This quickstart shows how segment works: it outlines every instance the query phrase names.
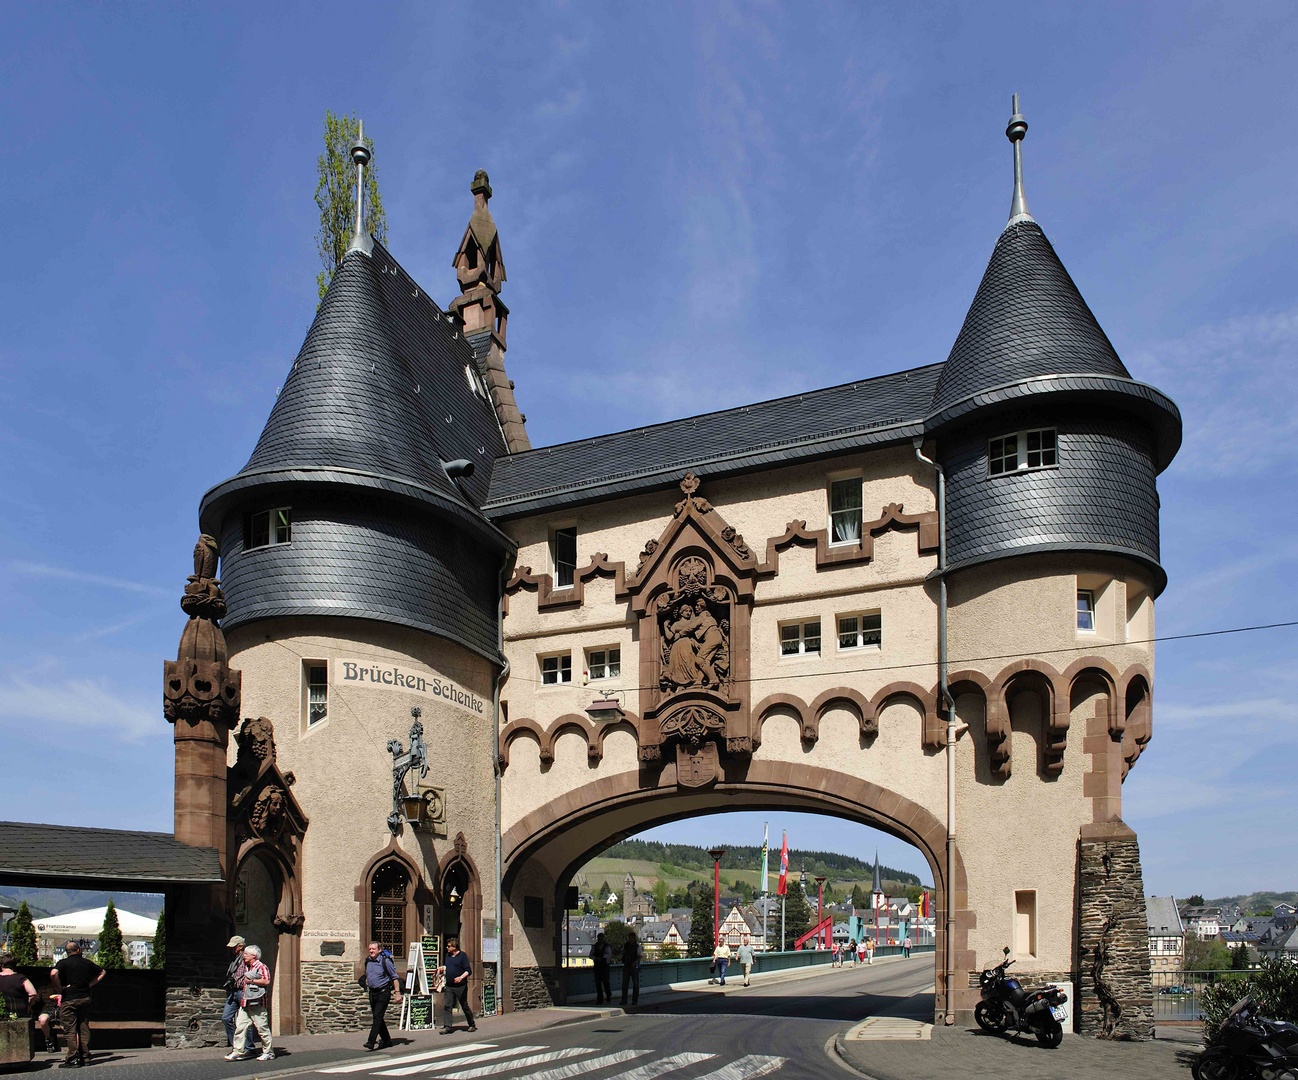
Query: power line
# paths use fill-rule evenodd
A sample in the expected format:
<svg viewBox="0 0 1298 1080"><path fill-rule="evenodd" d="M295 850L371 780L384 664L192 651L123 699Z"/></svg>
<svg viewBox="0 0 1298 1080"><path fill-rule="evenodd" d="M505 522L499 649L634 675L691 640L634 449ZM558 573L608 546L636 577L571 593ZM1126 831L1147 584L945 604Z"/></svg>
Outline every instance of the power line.
<svg viewBox="0 0 1298 1080"><path fill-rule="evenodd" d="M1017 659L1066 653L1093 652L1098 650L1192 639L1294 627L1298 625L1298 620L1280 622L1189 633L1157 636L1149 638L1116 642L1097 642L1068 647L972 657L948 660L948 667L991 661ZM874 666L826 672L822 674L841 675L863 674L877 672L892 672L937 667L936 660L904 664ZM754 683L808 678L812 673L804 672L752 677L744 680L731 680L735 683ZM650 690L655 688L646 686L608 687L608 690L621 692ZM538 679L515 674L512 670L509 678L532 683L541 683Z"/></svg>

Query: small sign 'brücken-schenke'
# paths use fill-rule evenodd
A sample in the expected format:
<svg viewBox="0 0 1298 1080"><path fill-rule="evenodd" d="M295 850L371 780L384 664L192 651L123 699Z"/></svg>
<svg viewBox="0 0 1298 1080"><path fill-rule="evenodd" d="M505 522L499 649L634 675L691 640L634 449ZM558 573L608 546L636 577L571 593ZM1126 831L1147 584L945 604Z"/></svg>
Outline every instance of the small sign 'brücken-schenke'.
<svg viewBox="0 0 1298 1080"><path fill-rule="evenodd" d="M400 691L436 701L443 701L479 716L485 715L489 703L484 698L443 677L425 669L412 669L394 663L346 659L335 659L330 662L332 684L338 687L359 687Z"/></svg>

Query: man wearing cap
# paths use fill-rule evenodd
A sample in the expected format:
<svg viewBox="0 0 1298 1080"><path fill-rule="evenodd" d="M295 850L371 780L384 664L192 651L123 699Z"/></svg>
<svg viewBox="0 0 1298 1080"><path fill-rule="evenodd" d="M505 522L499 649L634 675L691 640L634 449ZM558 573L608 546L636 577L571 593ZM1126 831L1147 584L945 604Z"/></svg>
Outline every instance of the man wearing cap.
<svg viewBox="0 0 1298 1080"><path fill-rule="evenodd" d="M226 1032L228 1046L233 1047L236 1028L236 1021L241 1001L241 990L243 970L243 955L246 942L242 936L235 935L228 941L227 946L233 953L228 969L224 987L227 993L227 1000L223 1010L222 1022ZM252 1028L248 1033L249 1046L256 1043L257 1037L256 1029Z"/></svg>

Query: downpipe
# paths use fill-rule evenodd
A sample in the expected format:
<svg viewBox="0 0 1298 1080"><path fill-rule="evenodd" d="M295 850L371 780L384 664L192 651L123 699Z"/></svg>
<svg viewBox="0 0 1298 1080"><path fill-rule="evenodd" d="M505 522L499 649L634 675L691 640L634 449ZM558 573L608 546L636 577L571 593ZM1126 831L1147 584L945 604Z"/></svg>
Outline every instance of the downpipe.
<svg viewBox="0 0 1298 1080"><path fill-rule="evenodd" d="M947 815L946 874L946 930L944 948L944 963L946 974L946 1006L944 1023L949 1026L955 1024L955 1012L952 1000L955 981L954 958L954 935L955 929L954 894L956 836L956 778L955 757L957 734L957 720L948 681L947 622L948 603L946 573L947 569L945 473L941 465L922 452L922 437L915 437L914 444L916 459L934 468L937 478L937 503L939 538L938 567L939 602L938 607L938 683L939 705L946 713Z"/></svg>
<svg viewBox="0 0 1298 1080"><path fill-rule="evenodd" d="M498 648L500 667L495 679L493 689L493 769L495 788L495 913L497 947L496 992L497 1016L504 1013L503 979L504 960L503 945L502 819L502 774L500 764L500 706L501 690L510 672L510 664L504 650L504 604L505 590L516 557L508 554L502 562L498 593Z"/></svg>

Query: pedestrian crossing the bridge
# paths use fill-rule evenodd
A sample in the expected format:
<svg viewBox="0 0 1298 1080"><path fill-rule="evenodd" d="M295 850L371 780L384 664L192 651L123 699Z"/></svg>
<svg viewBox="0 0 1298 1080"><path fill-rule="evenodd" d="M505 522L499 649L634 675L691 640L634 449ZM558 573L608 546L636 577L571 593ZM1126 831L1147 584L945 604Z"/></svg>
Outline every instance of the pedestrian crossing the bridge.
<svg viewBox="0 0 1298 1080"><path fill-rule="evenodd" d="M322 1069L323 1074L358 1074L357 1080L367 1077L426 1077L430 1080L478 1080L487 1076L504 1080L573 1080L588 1077L592 1080L750 1080L776 1073L788 1059L778 1056L750 1054L728 1062L719 1061L720 1055L703 1052L680 1052L662 1057L653 1057L654 1051L637 1049L607 1051L585 1046L552 1048L541 1045L520 1045L500 1047L492 1043L476 1042L378 1060L370 1060Z"/></svg>

